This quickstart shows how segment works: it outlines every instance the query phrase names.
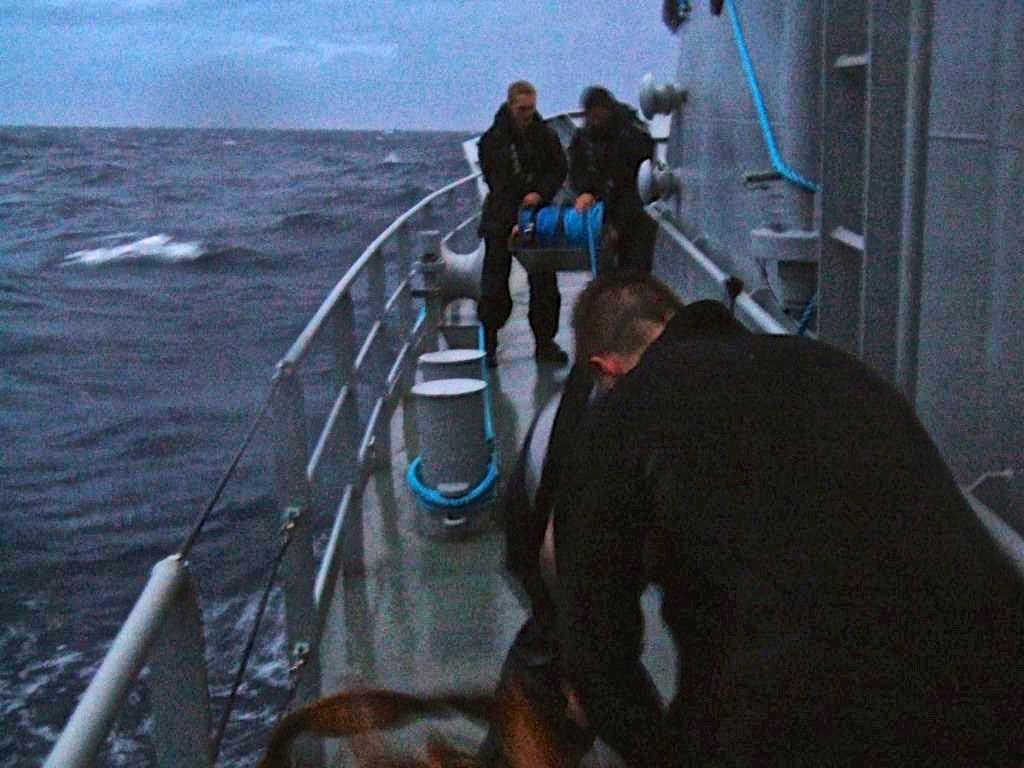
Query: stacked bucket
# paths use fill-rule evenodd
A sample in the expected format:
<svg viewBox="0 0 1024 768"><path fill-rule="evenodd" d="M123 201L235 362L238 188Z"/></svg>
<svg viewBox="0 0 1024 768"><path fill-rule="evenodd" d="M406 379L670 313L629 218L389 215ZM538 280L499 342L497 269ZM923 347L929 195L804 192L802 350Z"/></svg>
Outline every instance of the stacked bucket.
<svg viewBox="0 0 1024 768"><path fill-rule="evenodd" d="M449 296L445 295L443 276L452 270L452 256L437 258L443 252L434 232L424 232L420 271L423 276L428 320L432 317L440 333L436 338L440 349L422 354L418 357L415 383L411 389L411 405L414 415L418 456L410 462L406 477L420 511L420 527L426 535L441 536L462 535L477 531L485 525L495 496L498 472L490 407L489 376L485 363L482 326L476 321L459 324L441 324L440 319ZM479 276L470 274L463 282L472 287L479 284ZM455 282L447 275L447 283Z"/></svg>
<svg viewBox="0 0 1024 768"><path fill-rule="evenodd" d="M486 512L494 499L498 471L496 462L484 352L477 343L473 348L451 348L419 355L417 369L417 382L412 388L420 455L409 464L407 480L416 497L425 534L441 536L476 531L486 522Z"/></svg>

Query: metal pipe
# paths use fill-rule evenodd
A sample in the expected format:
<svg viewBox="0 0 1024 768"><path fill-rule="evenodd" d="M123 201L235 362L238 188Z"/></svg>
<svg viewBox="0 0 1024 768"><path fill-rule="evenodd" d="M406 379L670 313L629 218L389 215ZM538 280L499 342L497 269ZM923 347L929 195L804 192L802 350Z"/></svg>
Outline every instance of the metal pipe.
<svg viewBox="0 0 1024 768"><path fill-rule="evenodd" d="M153 740L159 768L178 768L182 766L209 768L214 762L210 737L212 731L209 690L202 617L194 583L188 576L187 563L180 559L184 582L175 599L149 654L149 684L153 723Z"/></svg>
<svg viewBox="0 0 1024 768"><path fill-rule="evenodd" d="M905 146L900 259L899 313L897 322L896 383L911 404L916 402L921 304L924 225L926 202L932 18L932 0L914 0L911 7L906 116L904 139Z"/></svg>
<svg viewBox="0 0 1024 768"><path fill-rule="evenodd" d="M298 683L296 697L299 702L311 701L320 695L318 615L314 599L316 571L312 549L312 516L311 494L306 472L308 467L304 399L301 382L295 369L283 369L274 406L275 425L273 443L276 499L284 525L292 525L291 542L282 561L285 620L289 649L296 649L301 642L313 649L306 660L306 668ZM323 745L318 741L303 740L296 744L295 753L311 768L320 768L324 763Z"/></svg>
<svg viewBox="0 0 1024 768"><path fill-rule="evenodd" d="M993 477L1001 477L1009 481L1014 477L1011 469L999 472L987 472L966 488L962 489L962 493L992 539L1020 576L1024 579L1024 538L1012 527L975 495L975 489L983 482Z"/></svg>
<svg viewBox="0 0 1024 768"><path fill-rule="evenodd" d="M336 302L350 290L352 285L366 266L388 240L397 232L400 227L431 205L435 199L447 193L449 189L468 183L476 179L481 174L475 173L464 177L432 193L397 218L368 246L336 285L281 360L280 365L297 366L305 357Z"/></svg>
<svg viewBox="0 0 1024 768"><path fill-rule="evenodd" d="M349 484L345 489L340 503L335 514L329 539L319 566L314 587L314 600L317 607L317 636L321 638L328 616L342 563L344 534L354 494L353 485Z"/></svg>
<svg viewBox="0 0 1024 768"><path fill-rule="evenodd" d="M655 207L648 209L655 218L661 228L690 258L698 269L708 278L720 286L724 297L726 293L725 285L729 276L716 265L703 253L678 229L670 221L667 214ZM788 334L789 330L777 321L745 292L740 292L735 301L736 312L745 317L752 326L765 333L776 334Z"/></svg>
<svg viewBox="0 0 1024 768"><path fill-rule="evenodd" d="M322 459L326 453L332 439L335 435L335 430L343 421L345 414L345 408L354 395L353 389L346 385L340 391L332 406L306 468L307 481L313 483L316 479L316 474Z"/></svg>
<svg viewBox="0 0 1024 768"><path fill-rule="evenodd" d="M157 562L143 591L114 640L101 665L44 764L44 768L74 768L91 766L126 698L126 693L146 661L148 651L186 581L186 572L179 556L174 555Z"/></svg>

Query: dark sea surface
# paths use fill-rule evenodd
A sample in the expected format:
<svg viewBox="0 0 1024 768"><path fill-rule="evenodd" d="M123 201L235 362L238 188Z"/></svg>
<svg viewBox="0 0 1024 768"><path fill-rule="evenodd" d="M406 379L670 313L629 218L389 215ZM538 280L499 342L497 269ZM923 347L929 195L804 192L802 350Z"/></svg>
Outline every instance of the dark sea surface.
<svg viewBox="0 0 1024 768"><path fill-rule="evenodd" d="M458 134L427 133L0 128L0 563L5 582L0 604L0 766L36 765L45 757L157 561L176 550L201 511L269 390L272 369L332 287L367 244L397 216L430 191L466 173ZM200 582L216 718L256 608L259 592L275 550L278 520L265 461L270 447L258 442L226 493L191 559ZM219 764L250 764L284 698L287 685L282 638L260 643ZM100 764L126 766L150 765L148 697L145 680L136 685ZM281 625L280 599L271 601L271 623Z"/></svg>

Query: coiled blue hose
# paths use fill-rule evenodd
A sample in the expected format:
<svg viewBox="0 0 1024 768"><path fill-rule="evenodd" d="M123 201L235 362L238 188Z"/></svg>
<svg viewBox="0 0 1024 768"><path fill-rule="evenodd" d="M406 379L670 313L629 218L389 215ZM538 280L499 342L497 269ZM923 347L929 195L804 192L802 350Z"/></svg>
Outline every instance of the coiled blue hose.
<svg viewBox="0 0 1024 768"><path fill-rule="evenodd" d="M518 225L521 233L532 227L535 247L540 248L575 248L589 251L592 272L596 275L597 267L598 246L604 218L604 202L597 202L582 214L577 212L572 205L549 206L539 209L525 209L519 212Z"/></svg>
<svg viewBox="0 0 1024 768"><path fill-rule="evenodd" d="M422 459L418 457L411 462L406 473L406 479L412 491L425 503L430 506L449 509L454 508L466 507L485 497L494 488L498 475L495 458L492 452L487 471L483 479L473 488L461 496L455 497L448 497L443 495L435 489L425 485L419 477L419 469Z"/></svg>
<svg viewBox="0 0 1024 768"><path fill-rule="evenodd" d="M485 438L490 449L490 454L487 471L484 477L475 487L458 497L448 497L424 484L418 475L422 459L418 457L411 462L406 473L406 479L411 490L426 506L438 509L452 509L466 507L485 497L489 492L493 491L498 475L498 463L494 445L495 437L491 410L492 406L490 392L490 378L485 359L481 360L482 378L487 384L484 390L484 418ZM482 352L485 348L483 327L481 323L478 327L478 347Z"/></svg>

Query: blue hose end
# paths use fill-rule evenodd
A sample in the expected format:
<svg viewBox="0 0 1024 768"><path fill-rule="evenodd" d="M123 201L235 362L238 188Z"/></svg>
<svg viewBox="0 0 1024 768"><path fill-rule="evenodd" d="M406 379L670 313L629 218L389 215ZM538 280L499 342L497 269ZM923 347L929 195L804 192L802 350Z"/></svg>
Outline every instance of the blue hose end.
<svg viewBox="0 0 1024 768"><path fill-rule="evenodd" d="M492 453L485 476L476 486L458 497L449 497L426 485L418 475L421 461L418 457L411 462L406 473L406 480L415 497L419 511L418 526L422 533L428 537L443 538L469 535L482 529L490 518L487 512L493 506L496 496L498 473L496 456Z"/></svg>

